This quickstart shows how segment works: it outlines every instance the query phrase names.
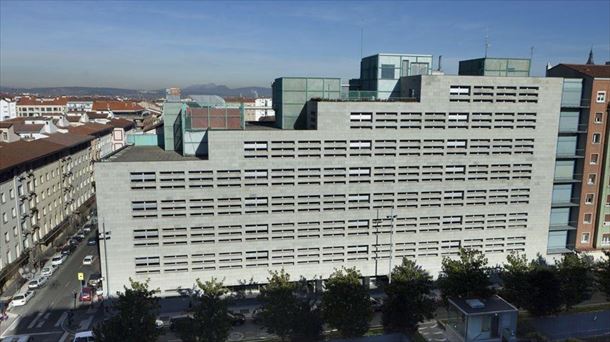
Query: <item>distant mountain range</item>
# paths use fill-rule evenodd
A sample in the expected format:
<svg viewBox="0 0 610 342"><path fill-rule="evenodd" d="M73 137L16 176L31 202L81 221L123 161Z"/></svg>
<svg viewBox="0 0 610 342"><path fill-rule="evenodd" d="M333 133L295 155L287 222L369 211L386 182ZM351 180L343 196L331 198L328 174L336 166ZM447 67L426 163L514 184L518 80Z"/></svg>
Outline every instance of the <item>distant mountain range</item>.
<svg viewBox="0 0 610 342"><path fill-rule="evenodd" d="M165 96L165 89L153 90L142 90L102 87L50 87L22 88L0 87L0 93L19 94L25 93L36 94L40 96L58 96L62 95L71 96L116 96L134 98L144 98L151 99L160 98ZM218 85L211 83L210 84L192 85L182 89L182 95L216 95L220 96L267 97L271 97L271 88L259 87L252 87L230 88L224 85Z"/></svg>

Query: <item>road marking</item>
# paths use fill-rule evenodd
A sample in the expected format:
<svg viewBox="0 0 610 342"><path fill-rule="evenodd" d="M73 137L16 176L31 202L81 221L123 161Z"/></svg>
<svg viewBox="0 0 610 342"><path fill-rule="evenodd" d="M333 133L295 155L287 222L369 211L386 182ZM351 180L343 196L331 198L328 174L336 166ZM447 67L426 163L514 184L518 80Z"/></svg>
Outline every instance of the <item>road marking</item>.
<svg viewBox="0 0 610 342"><path fill-rule="evenodd" d="M22 316L18 315L13 322L0 336L0 338L3 338L6 334L7 332L12 331L14 325L19 323L21 319L21 317Z"/></svg>
<svg viewBox="0 0 610 342"><path fill-rule="evenodd" d="M68 332L64 332L64 334L63 334L58 342L65 342L67 339L69 335Z"/></svg>
<svg viewBox="0 0 610 342"><path fill-rule="evenodd" d="M27 329L32 329L36 323L44 313L45 312L41 312L43 311L39 312L37 316L31 322L27 327Z"/></svg>
<svg viewBox="0 0 610 342"><path fill-rule="evenodd" d="M69 285L69 283L66 283L64 287L68 287Z"/></svg>
<svg viewBox="0 0 610 342"><path fill-rule="evenodd" d="M89 325L92 323L94 316L90 316L85 320L80 322L79 325L79 330L77 331L81 331L88 330Z"/></svg>
<svg viewBox="0 0 610 342"><path fill-rule="evenodd" d="M54 327L59 327L62 323L67 317L68 316L68 312L63 312L62 314L54 325Z"/></svg>

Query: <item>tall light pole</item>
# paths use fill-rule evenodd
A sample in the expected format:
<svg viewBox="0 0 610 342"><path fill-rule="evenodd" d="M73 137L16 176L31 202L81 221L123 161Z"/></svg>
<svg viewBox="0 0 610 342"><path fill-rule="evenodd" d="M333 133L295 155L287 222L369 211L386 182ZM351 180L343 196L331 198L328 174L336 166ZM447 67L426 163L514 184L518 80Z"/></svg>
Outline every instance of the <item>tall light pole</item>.
<svg viewBox="0 0 610 342"><path fill-rule="evenodd" d="M104 249L104 256L105 272L104 279L106 283L105 285L106 289L106 298L110 299L109 298L109 289L109 282L108 269L107 248L107 241L108 237L106 233L104 221L102 217L102 230ZM99 236L99 231L98 234Z"/></svg>
<svg viewBox="0 0 610 342"><path fill-rule="evenodd" d="M379 250L379 224L381 220L379 217L379 209L377 209L377 218L373 220L376 230L375 235L376 233L375 244L375 276L377 282L378 272L378 262L379 258L378 254Z"/></svg>
<svg viewBox="0 0 610 342"><path fill-rule="evenodd" d="M390 242L390 252L389 267L388 282L391 283L392 279L392 273L393 253L393 246L394 224L396 215L394 215L394 210L393 207L390 215L385 218L387 218L391 219L391 223Z"/></svg>

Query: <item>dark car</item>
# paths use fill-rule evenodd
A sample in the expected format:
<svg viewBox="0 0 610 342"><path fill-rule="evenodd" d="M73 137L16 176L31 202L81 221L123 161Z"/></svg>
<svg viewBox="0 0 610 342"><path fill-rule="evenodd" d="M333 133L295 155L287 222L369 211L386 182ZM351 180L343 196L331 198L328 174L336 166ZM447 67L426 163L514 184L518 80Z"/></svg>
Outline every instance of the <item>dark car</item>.
<svg viewBox="0 0 610 342"><path fill-rule="evenodd" d="M81 231L80 231L76 233L72 238L80 242L80 241L84 240L85 236L85 234Z"/></svg>
<svg viewBox="0 0 610 342"><path fill-rule="evenodd" d="M169 326L170 331L179 331L192 328L192 322L193 318L189 316L176 316L178 317L173 317L170 319Z"/></svg>
<svg viewBox="0 0 610 342"><path fill-rule="evenodd" d="M76 248L77 247L71 244L67 244L67 245L63 247L60 251L62 255L70 255Z"/></svg>
<svg viewBox="0 0 610 342"><path fill-rule="evenodd" d="M245 322L245 317L244 315L240 313L237 313L230 311L227 312L228 317L232 324L233 325L243 325Z"/></svg>
<svg viewBox="0 0 610 342"><path fill-rule="evenodd" d="M87 283L88 284L93 287L95 287L99 284L101 283L102 277L100 273L94 273L90 275L88 280Z"/></svg>
<svg viewBox="0 0 610 342"><path fill-rule="evenodd" d="M87 245L92 246L96 245L97 243L97 238L95 237L91 238L90 237L87 241Z"/></svg>

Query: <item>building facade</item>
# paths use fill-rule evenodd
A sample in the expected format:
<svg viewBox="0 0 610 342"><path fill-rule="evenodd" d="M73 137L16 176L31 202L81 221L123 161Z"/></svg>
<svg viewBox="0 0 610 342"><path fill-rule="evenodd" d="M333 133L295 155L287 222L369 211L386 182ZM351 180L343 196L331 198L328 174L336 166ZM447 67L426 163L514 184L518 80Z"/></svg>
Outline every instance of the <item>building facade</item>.
<svg viewBox="0 0 610 342"><path fill-rule="evenodd" d="M295 278L325 279L339 266L357 267L365 277L386 276L390 268L390 260L396 264L404 257L411 258L436 276L444 256L456 256L460 247L480 249L493 265L504 261L508 253L546 254L553 176L562 84L559 78L436 76L424 75L402 78L400 89L413 95L414 101L369 101L335 98L308 101L304 109L307 124L299 130L250 125L234 130L208 130L193 140L205 146L185 154L191 135L178 123L186 105L166 106L165 120L165 150L154 146L128 146L95 166L99 220L107 240L100 241L105 287L112 294L130 281L150 279L152 288L161 288L161 295L175 295L177 289L193 286L195 279L221 278L227 286L246 281L265 283L270 270L284 269ZM504 88L513 86L520 91L506 97ZM477 89L492 92L482 102Z"/></svg>
<svg viewBox="0 0 610 342"><path fill-rule="evenodd" d="M604 224L606 208L610 202L603 196L608 183L602 183L608 172L604 146L608 144L607 133L607 125L610 88L610 66L587 64L582 65L560 64L547 70L547 76L564 78L560 117L560 126L557 150L557 157L551 229L549 237L549 250L576 249L580 251L588 251L600 248L604 234L610 234L610 227Z"/></svg>
<svg viewBox="0 0 610 342"><path fill-rule="evenodd" d="M17 111L16 102L13 98L7 97L0 97L0 121L11 119L17 117Z"/></svg>
<svg viewBox="0 0 610 342"><path fill-rule="evenodd" d="M432 71L432 55L400 54L393 54L383 53L366 57L361 60L360 78L356 87L360 93L355 97L366 97L380 99L384 99L400 97L408 97L409 95L401 92L399 81L402 77L420 75L429 75Z"/></svg>
<svg viewBox="0 0 610 342"><path fill-rule="evenodd" d="M54 98L38 98L29 96L25 96L18 99L16 106L17 110L17 116L22 117L45 116L63 116L67 111L67 106L68 98L64 97Z"/></svg>

